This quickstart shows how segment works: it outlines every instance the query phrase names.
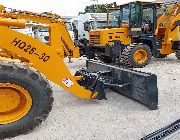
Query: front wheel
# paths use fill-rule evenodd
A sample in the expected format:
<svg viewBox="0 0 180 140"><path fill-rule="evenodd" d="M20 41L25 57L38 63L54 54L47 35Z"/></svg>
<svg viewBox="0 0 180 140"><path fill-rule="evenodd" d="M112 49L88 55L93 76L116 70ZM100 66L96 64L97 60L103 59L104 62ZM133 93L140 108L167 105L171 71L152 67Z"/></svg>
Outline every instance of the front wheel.
<svg viewBox="0 0 180 140"><path fill-rule="evenodd" d="M27 133L37 126L41 124L47 117L52 108L53 99L52 92L51 88L46 80L37 71L33 70L26 66L18 63L6 62L0 62L0 139L9 138L14 137L18 135Z"/></svg>
<svg viewBox="0 0 180 140"><path fill-rule="evenodd" d="M149 47L149 46L146 45L141 43L142 44L133 44L126 47L125 48L122 52L121 61L125 66L137 68L141 68L146 66L146 65L150 63L151 57L152 56L151 51Z"/></svg>

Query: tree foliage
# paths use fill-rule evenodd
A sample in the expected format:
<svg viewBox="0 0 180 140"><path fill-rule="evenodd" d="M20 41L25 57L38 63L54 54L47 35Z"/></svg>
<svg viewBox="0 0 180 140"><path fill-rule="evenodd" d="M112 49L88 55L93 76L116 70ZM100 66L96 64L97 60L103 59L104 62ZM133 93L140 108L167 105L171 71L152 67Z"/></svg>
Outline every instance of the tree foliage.
<svg viewBox="0 0 180 140"><path fill-rule="evenodd" d="M85 11L85 13L106 13L107 12L106 5L104 4L100 4L96 5L98 4L92 4L94 5L86 6Z"/></svg>

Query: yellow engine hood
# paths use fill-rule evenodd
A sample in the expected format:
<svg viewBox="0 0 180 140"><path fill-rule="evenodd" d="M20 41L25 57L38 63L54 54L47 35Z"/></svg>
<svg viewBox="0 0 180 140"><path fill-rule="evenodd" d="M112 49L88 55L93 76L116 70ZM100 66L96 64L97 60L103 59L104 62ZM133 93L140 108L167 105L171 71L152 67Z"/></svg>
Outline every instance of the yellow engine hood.
<svg viewBox="0 0 180 140"><path fill-rule="evenodd" d="M106 29L101 29L93 30L89 32L89 41L91 45L102 46L104 46L108 44L108 45L112 45L113 41L118 41L116 40L121 41L122 44L131 44L131 40L132 39L128 38L128 28L114 28L108 29L108 28Z"/></svg>

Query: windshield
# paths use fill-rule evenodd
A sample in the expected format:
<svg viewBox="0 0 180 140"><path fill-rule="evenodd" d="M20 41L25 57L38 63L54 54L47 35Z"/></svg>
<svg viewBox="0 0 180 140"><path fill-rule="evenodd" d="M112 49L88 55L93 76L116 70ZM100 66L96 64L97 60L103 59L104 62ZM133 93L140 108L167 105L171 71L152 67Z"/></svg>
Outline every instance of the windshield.
<svg viewBox="0 0 180 140"><path fill-rule="evenodd" d="M69 22L67 22L65 23L68 31L73 31L73 28L71 23Z"/></svg>
<svg viewBox="0 0 180 140"><path fill-rule="evenodd" d="M129 7L127 6L125 7L123 7L122 12L122 23L130 24L129 23L129 15L130 11L129 13Z"/></svg>
<svg viewBox="0 0 180 140"><path fill-rule="evenodd" d="M47 28L38 28L39 32L49 32L49 29Z"/></svg>
<svg viewBox="0 0 180 140"><path fill-rule="evenodd" d="M146 8L148 9L143 9L143 21L147 21L148 22L153 23L153 16L150 15L153 15L153 8Z"/></svg>
<svg viewBox="0 0 180 140"><path fill-rule="evenodd" d="M118 27L119 27L120 21L120 10L116 10L112 11L109 15L109 26Z"/></svg>
<svg viewBox="0 0 180 140"><path fill-rule="evenodd" d="M141 9L140 4L138 4L132 3L131 6L130 10L131 8L131 18L130 16L131 20L131 26L133 27L137 27L141 26L141 22L139 21L141 21L140 16L141 15L140 11Z"/></svg>

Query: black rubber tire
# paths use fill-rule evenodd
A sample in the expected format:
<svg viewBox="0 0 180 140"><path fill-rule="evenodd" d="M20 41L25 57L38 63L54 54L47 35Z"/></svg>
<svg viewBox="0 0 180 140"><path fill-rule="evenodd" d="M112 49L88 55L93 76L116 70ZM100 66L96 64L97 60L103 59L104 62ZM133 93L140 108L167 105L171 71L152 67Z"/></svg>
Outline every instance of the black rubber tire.
<svg viewBox="0 0 180 140"><path fill-rule="evenodd" d="M175 55L178 60L180 60L180 50L178 50L180 49L176 50Z"/></svg>
<svg viewBox="0 0 180 140"><path fill-rule="evenodd" d="M32 102L33 102L30 110L26 116L15 122L4 125L2 123L0 126L0 139L9 138L14 137L21 134L25 134L29 132L34 128L42 123L48 116L50 111L51 111L53 102L53 96L51 88L49 85L48 81L36 71L32 68L27 67L23 64L10 62L4 62L0 61L0 83L9 83L18 85L22 87L27 90L32 98Z"/></svg>
<svg viewBox="0 0 180 140"><path fill-rule="evenodd" d="M128 46L127 45L123 51L122 50L121 60L121 64L122 64L128 67L133 68L140 68L144 67L150 63L151 57L152 56L150 48L145 44L139 43L141 44L132 44ZM145 52L146 50L146 52L148 56L147 55L147 59L144 63L140 64L138 63L134 60L134 56L135 52L139 50L139 49L143 49Z"/></svg>

